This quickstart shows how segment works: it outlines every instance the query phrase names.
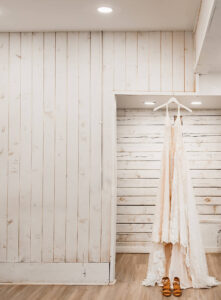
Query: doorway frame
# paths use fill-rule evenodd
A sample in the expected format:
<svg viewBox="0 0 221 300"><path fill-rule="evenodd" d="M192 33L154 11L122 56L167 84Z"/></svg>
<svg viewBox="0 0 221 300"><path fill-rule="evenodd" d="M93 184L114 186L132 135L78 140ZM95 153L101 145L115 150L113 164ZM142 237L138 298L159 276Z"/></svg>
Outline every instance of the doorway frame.
<svg viewBox="0 0 221 300"><path fill-rule="evenodd" d="M128 96L169 96L167 97L174 96L183 96L181 95L190 96L194 96L199 95L195 92L156 92L140 91L112 90L112 107L113 109L111 113L112 115L112 123L111 127L112 133L112 153L113 157L111 158L113 163L112 178L112 184L111 207L111 222L110 227L111 225L110 248L110 254L109 275L109 285L112 285L116 283L115 273L116 257L116 234L117 212L117 96L123 95Z"/></svg>
<svg viewBox="0 0 221 300"><path fill-rule="evenodd" d="M111 127L112 133L112 153L113 155L112 160L113 164L112 181L111 216L111 222L110 251L109 279L109 285L114 284L116 281L115 275L116 255L116 234L117 212L117 96L123 95L128 96L169 96L167 97L175 96L179 97L179 96L191 99L195 97L200 100L200 98L205 99L213 97L217 97L217 96L221 98L221 93L215 93L214 94L208 93L199 93L198 88L196 92L159 92L137 91L124 91L126 90L116 91L118 90L112 92L112 107L113 109L111 113L112 115L112 123Z"/></svg>

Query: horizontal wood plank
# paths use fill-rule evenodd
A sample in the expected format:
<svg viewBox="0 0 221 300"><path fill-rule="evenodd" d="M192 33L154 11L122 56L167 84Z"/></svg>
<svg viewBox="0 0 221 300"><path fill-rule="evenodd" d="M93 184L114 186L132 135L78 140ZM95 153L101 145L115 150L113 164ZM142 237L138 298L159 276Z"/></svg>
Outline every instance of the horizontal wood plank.
<svg viewBox="0 0 221 300"><path fill-rule="evenodd" d="M117 175L118 179L159 179L160 175L160 170L142 170L136 169L138 170L119 170L117 171ZM192 179L220 179L221 177L221 169L219 170L191 170L190 174L191 174Z"/></svg>
<svg viewBox="0 0 221 300"><path fill-rule="evenodd" d="M151 143L153 144L147 143L137 143L139 144L134 143L128 144L124 144L118 143L117 149L118 153L123 152L161 152L163 149L163 143ZM201 151L210 152L221 152L221 143L209 143L203 142L205 143L185 143L185 150L189 152L203 152Z"/></svg>
<svg viewBox="0 0 221 300"><path fill-rule="evenodd" d="M141 206L131 206L125 205L127 206L120 205L122 206L118 206L117 210L118 216L126 215L129 217L130 214L132 216L137 215L139 218L139 216L146 215L154 215L155 213L155 206L149 205L145 206L139 205ZM209 205L198 204L197 207L198 213L201 215L220 215L221 213L221 205ZM136 221L133 223L142 223L137 221ZM131 221L129 222L128 220L128 223L131 223ZM150 222L146 222L144 223L148 223Z"/></svg>
<svg viewBox="0 0 221 300"><path fill-rule="evenodd" d="M165 123L165 115L159 116L155 116L155 112L154 115L150 115L147 117L140 116L138 117L133 116L131 117L118 116L117 120L117 124L118 126L125 125L154 125L152 124L160 125L164 125ZM221 116L206 116L208 115L201 116L197 116L187 115L185 116L181 116L184 125L221 125ZM173 119L173 117L170 118Z"/></svg>
<svg viewBox="0 0 221 300"><path fill-rule="evenodd" d="M160 185L160 180L158 179L151 179L153 178L143 179L139 178L135 179L134 178L132 179L118 179L117 184L117 185L119 188L128 187L126 188L135 187L139 188L148 187L159 187ZM209 187L221 187L221 179L211 178L209 179L192 179L193 187L204 187L202 188Z"/></svg>
<svg viewBox="0 0 221 300"><path fill-rule="evenodd" d="M160 169L160 161L144 161L146 160L132 161L121 160L119 161L118 162L118 170L135 170L139 169L141 170L145 169L158 170ZM221 168L221 161L189 161L189 165L191 170L207 170L205 169L212 170L220 170Z"/></svg>
<svg viewBox="0 0 221 300"><path fill-rule="evenodd" d="M138 241L142 242L146 241L150 241L151 239L152 234L150 233L131 233L129 234L125 233L127 234L119 233L121 234L117 234L117 242L123 242Z"/></svg>
<svg viewBox="0 0 221 300"><path fill-rule="evenodd" d="M125 196L129 195L134 196L153 196L157 195L158 188L134 188L130 187L132 188L118 188L117 190L118 196ZM217 188L194 188L194 192L195 196L221 196L221 187Z"/></svg>
<svg viewBox="0 0 221 300"><path fill-rule="evenodd" d="M164 138L163 133L156 133L154 134L150 133L147 135L132 136L128 136L126 135L117 137L117 140L118 144L151 144L155 144L160 143L161 145L164 141ZM221 135L217 134L206 134L196 133L194 134L183 134L183 138L185 146L185 148L190 147L192 146L186 144L190 143L192 144L196 143L200 144L201 143L208 143L206 144L213 143L221 143ZM208 147L210 147L209 144Z"/></svg>
<svg viewBox="0 0 221 300"><path fill-rule="evenodd" d="M152 224L117 224L117 232L123 232L121 233L126 232L152 232Z"/></svg>
<svg viewBox="0 0 221 300"><path fill-rule="evenodd" d="M136 116L134 117L145 116L143 117L153 116L153 112L152 109L145 109L141 108L131 109L127 108L129 109L118 109L117 112L118 117L121 116L130 116L128 117ZM181 115L184 116L221 116L221 110L209 109L194 109L192 113L189 112L185 110L182 110ZM165 118L165 110L159 110L155 112L154 111L154 116L164 116ZM177 110L173 109L171 109L170 112L170 116L177 115Z"/></svg>
<svg viewBox="0 0 221 300"><path fill-rule="evenodd" d="M118 127L118 137L137 137L155 133L162 134L164 133L164 125L144 125L146 126L141 125L131 126L126 125L122 125ZM221 133L221 125L186 125L184 126L183 127L183 133L186 134L192 134L196 133L205 134L215 134L220 135Z"/></svg>
<svg viewBox="0 0 221 300"><path fill-rule="evenodd" d="M155 205L156 201L156 196L120 196L122 197L117 197L117 202L118 206L121 205ZM212 197L211 196L207 197L203 197L197 196L196 198L195 196L196 202L197 204L214 205L221 205L221 197L216 196Z"/></svg>
<svg viewBox="0 0 221 300"><path fill-rule="evenodd" d="M146 215L142 216L138 215L133 217L139 219L140 218L141 220L145 218L147 219L144 219L150 221L148 222L141 222L133 223L125 222L117 223L117 233L126 233L135 232L133 233L140 232L152 232L152 228L153 224L154 216L149 215L149 216ZM205 224L221 224L221 215L199 215L199 219L200 223ZM122 218L122 220L128 218L129 220L130 216L118 216L118 218ZM133 216L131 216L132 219Z"/></svg>

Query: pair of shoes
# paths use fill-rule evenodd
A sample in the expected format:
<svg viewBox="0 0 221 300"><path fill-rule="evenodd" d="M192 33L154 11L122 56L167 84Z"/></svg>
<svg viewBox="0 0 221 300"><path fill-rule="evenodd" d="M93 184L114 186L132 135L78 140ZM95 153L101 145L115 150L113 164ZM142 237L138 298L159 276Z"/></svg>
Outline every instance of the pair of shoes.
<svg viewBox="0 0 221 300"><path fill-rule="evenodd" d="M171 296L172 292L170 286L170 279L167 277L163 277L162 280L163 286L162 290L162 294L167 297ZM178 277L174 277L173 286L173 295L177 297L179 297L183 294L182 293L180 286L180 281Z"/></svg>

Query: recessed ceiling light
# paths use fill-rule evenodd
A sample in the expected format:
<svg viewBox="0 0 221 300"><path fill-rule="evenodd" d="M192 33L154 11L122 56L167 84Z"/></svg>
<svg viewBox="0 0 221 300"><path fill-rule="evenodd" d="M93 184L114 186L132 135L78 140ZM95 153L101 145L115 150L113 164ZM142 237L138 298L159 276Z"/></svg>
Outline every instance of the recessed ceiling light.
<svg viewBox="0 0 221 300"><path fill-rule="evenodd" d="M111 13L113 11L111 7L100 7L96 10L98 10L98 12L106 14Z"/></svg>
<svg viewBox="0 0 221 300"><path fill-rule="evenodd" d="M150 101L145 101L144 104L147 105L151 105L149 106L154 105L155 105L156 102Z"/></svg>
<svg viewBox="0 0 221 300"><path fill-rule="evenodd" d="M190 103L193 105L201 105L203 103L200 101L194 101Z"/></svg>

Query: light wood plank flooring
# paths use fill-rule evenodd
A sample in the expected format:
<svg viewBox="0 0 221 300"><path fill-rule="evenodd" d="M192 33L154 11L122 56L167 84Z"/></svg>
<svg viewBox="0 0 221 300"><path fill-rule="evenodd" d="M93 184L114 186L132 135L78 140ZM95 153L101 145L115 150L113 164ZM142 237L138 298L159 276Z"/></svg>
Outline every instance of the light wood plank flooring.
<svg viewBox="0 0 221 300"><path fill-rule="evenodd" d="M141 282L146 274L148 255L146 254L118 254L117 257L116 271L117 283L112 286L31 286L19 285L0 286L0 300L95 300L154 300L167 299L161 295L161 287L147 287L141 286ZM181 299L186 300L221 300L221 285L210 289L192 289L184 290ZM207 256L210 274L221 280L221 254L208 254ZM176 297L172 296L168 299L177 299Z"/></svg>

